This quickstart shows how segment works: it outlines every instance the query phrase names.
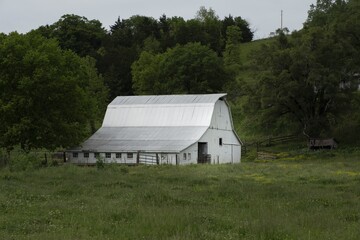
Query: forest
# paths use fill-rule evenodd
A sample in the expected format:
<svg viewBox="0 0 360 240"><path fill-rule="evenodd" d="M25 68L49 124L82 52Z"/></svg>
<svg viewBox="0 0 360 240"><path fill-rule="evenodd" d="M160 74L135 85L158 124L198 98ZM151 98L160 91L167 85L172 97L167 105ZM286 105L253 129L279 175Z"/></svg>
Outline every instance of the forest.
<svg viewBox="0 0 360 240"><path fill-rule="evenodd" d="M135 15L127 19L117 18L107 31L100 21L71 14L64 15L55 23L39 27L25 34L15 32L7 34L0 33L0 147L9 151L19 146L26 151L33 149L59 149L77 145L92 133L100 126L106 106L115 96L154 94L193 94L227 92L237 132L244 141L269 136L297 134L309 137L334 137L343 143L353 145L359 144L360 122L360 57L360 0L318 0L316 5L311 6L303 29L289 33L286 28L277 30L276 37L253 41L254 32L248 22L239 16L228 16L220 20L213 9L200 8L193 19L186 20L181 17L168 18L165 14L156 19L145 16Z"/></svg>

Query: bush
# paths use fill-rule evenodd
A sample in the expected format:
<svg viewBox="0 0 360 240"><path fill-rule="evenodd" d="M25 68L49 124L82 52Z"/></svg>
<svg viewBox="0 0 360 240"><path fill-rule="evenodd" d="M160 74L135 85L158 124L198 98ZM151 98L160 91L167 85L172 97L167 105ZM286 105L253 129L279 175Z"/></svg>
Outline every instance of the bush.
<svg viewBox="0 0 360 240"><path fill-rule="evenodd" d="M98 170L101 169L103 169L105 165L104 160L100 158L98 158L96 162L96 166Z"/></svg>
<svg viewBox="0 0 360 240"><path fill-rule="evenodd" d="M10 171L21 171L37 169L47 164L44 161L38 154L34 153L17 153L10 157L9 166Z"/></svg>

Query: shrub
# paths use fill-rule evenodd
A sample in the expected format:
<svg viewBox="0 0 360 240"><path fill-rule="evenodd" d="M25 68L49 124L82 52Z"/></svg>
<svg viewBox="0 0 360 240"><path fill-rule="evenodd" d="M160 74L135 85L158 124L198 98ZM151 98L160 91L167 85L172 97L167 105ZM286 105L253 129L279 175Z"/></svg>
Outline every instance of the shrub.
<svg viewBox="0 0 360 240"><path fill-rule="evenodd" d="M105 165L104 160L103 159L99 157L98 159L97 157L96 166L98 170L100 169L103 169Z"/></svg>
<svg viewBox="0 0 360 240"><path fill-rule="evenodd" d="M44 161L38 154L34 153L18 153L10 158L9 165L10 172L11 171L23 171L28 170L37 169L43 166L44 166Z"/></svg>

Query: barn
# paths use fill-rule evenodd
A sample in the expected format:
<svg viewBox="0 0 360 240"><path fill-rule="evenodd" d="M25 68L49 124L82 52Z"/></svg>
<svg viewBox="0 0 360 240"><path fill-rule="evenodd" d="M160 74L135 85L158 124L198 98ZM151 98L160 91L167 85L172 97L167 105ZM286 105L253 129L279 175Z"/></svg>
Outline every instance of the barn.
<svg viewBox="0 0 360 240"><path fill-rule="evenodd" d="M95 164L97 159L101 159L106 163L139 164L168 164L179 165L203 163L219 164L224 163L239 163L241 158L241 141L234 130L230 108L226 101L226 94L203 94L199 95L167 95L145 96L118 96L108 105L102 127L79 147L68 151L68 157L70 162L78 164Z"/></svg>

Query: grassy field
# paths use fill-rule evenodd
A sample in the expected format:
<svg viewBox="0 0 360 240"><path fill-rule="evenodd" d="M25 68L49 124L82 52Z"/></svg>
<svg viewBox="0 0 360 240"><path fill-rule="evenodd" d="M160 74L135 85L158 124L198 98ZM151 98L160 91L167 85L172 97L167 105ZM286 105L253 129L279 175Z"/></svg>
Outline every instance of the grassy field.
<svg viewBox="0 0 360 240"><path fill-rule="evenodd" d="M238 165L147 166L107 166L103 169L67 165L22 171L11 171L7 168L0 170L0 239L308 239L360 239L360 149L351 151L311 152L306 151L293 155L288 153L280 154L281 160L244 162Z"/></svg>

